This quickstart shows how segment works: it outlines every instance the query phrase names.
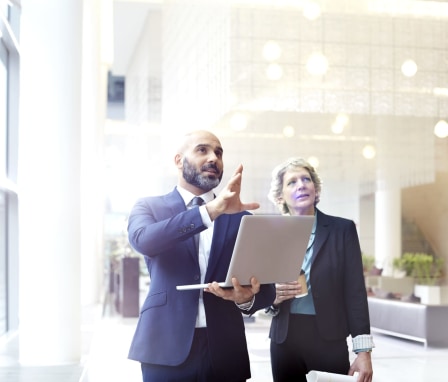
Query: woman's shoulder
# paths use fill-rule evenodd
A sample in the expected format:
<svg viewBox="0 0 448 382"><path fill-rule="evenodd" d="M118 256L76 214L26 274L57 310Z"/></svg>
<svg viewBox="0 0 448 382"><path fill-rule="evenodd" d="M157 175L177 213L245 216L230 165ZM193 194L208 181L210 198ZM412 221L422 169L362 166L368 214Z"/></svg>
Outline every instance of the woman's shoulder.
<svg viewBox="0 0 448 382"><path fill-rule="evenodd" d="M327 214L319 210L317 210L317 216L318 224L320 223L318 222L327 223L331 223L345 226L350 225L355 225L354 221L348 218L347 218L340 216L333 215Z"/></svg>

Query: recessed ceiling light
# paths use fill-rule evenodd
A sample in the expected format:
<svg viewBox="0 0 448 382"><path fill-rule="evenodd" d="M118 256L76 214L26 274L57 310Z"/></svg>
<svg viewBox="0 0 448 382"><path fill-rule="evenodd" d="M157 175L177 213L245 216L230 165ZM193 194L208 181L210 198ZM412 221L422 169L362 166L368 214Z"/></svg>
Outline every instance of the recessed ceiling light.
<svg viewBox="0 0 448 382"><path fill-rule="evenodd" d="M437 122L434 128L434 133L437 137L441 138L445 138L448 137L448 124L445 120L441 120Z"/></svg>
<svg viewBox="0 0 448 382"><path fill-rule="evenodd" d="M247 128L248 120L246 113L240 112L236 112L230 119L230 124L231 128L235 131L242 131L246 129Z"/></svg>
<svg viewBox="0 0 448 382"><path fill-rule="evenodd" d="M364 158L369 159L373 159L376 155L376 151L374 146L370 145L365 145L362 151Z"/></svg>
<svg viewBox="0 0 448 382"><path fill-rule="evenodd" d="M316 20L321 14L321 10L320 5L314 2L310 1L311 2L306 3L303 8L303 16L309 20Z"/></svg>
<svg viewBox="0 0 448 382"><path fill-rule="evenodd" d="M274 63L271 64L270 63L266 69L266 75L269 80L279 80L283 75L283 69L281 65Z"/></svg>
<svg viewBox="0 0 448 382"><path fill-rule="evenodd" d="M308 58L307 62L306 67L309 73L313 75L322 75L326 73L328 69L328 61L326 57L321 53L314 53Z"/></svg>
<svg viewBox="0 0 448 382"><path fill-rule="evenodd" d="M318 158L314 156L310 156L307 160L310 165L311 163L311 167L312 165L316 170L319 166L319 160Z"/></svg>
<svg viewBox="0 0 448 382"><path fill-rule="evenodd" d="M263 48L262 54L263 54L264 59L271 62L279 59L281 55L282 51L279 44L276 42L271 40L266 42Z"/></svg>
<svg viewBox="0 0 448 382"><path fill-rule="evenodd" d="M293 126L288 125L283 128L283 134L284 136L289 138L294 136L295 134L295 130Z"/></svg>
<svg viewBox="0 0 448 382"><path fill-rule="evenodd" d="M402 74L408 77L412 77L416 74L418 69L417 65L414 60L409 59L404 61L401 67Z"/></svg>

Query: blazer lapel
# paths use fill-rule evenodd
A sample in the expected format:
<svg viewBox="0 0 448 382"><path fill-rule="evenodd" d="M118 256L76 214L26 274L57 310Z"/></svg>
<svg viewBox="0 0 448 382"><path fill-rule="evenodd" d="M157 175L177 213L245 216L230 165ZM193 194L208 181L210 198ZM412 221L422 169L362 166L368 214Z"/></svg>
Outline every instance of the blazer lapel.
<svg viewBox="0 0 448 382"><path fill-rule="evenodd" d="M330 223L325 214L317 210L317 223L315 237L312 262L314 262L319 253L322 246L327 239L329 235L329 229Z"/></svg>

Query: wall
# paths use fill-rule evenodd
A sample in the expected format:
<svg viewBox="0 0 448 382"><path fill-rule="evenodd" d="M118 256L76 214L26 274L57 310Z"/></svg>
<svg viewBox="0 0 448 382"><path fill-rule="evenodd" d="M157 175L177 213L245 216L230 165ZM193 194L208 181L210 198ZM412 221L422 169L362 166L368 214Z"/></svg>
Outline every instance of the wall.
<svg viewBox="0 0 448 382"><path fill-rule="evenodd" d="M404 218L414 221L429 242L436 254L446 259L445 272L445 276L448 272L448 241L446 238L446 233L448 225L448 172L438 172L436 175L436 182L432 184L413 187L402 190L402 214Z"/></svg>

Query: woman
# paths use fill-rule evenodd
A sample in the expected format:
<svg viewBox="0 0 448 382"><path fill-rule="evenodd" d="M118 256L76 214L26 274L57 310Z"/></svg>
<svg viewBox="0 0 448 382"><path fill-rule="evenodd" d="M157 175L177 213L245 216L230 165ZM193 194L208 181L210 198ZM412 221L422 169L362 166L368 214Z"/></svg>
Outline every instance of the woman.
<svg viewBox="0 0 448 382"><path fill-rule="evenodd" d="M301 158L292 158L273 169L269 199L278 206L282 214L291 215L315 215L315 221L302 268L306 275L308 293L305 297L295 298L303 292L297 281L276 285L276 297L272 306L266 310L273 316L270 331L271 343L270 347L272 372L274 381L306 381L306 374L311 370L350 375L358 372L358 382L371 382L373 373L370 352L374 346L370 330L367 296L364 281L359 241L355 225L351 220L327 215L316 208L321 192L321 180L313 167ZM353 351L358 355L350 366L347 338L350 334L353 340Z"/></svg>

